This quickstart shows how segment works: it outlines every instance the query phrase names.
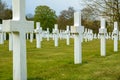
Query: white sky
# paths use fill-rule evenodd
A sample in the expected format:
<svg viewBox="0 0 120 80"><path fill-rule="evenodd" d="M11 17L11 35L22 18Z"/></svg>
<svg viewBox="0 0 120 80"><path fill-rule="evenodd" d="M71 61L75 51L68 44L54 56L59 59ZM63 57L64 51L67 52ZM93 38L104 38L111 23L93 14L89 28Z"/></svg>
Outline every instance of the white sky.
<svg viewBox="0 0 120 80"><path fill-rule="evenodd" d="M83 0L26 0L26 14L30 13L34 14L34 9L35 11L36 6L42 5L46 5L50 7L51 8L56 11L56 14L59 15L59 13L63 10L68 9L68 7L72 6L72 8L73 6L76 11L81 10L79 9L83 7L83 5L80 6L79 3ZM11 6L12 0L3 0L1 1L5 1L10 8Z"/></svg>

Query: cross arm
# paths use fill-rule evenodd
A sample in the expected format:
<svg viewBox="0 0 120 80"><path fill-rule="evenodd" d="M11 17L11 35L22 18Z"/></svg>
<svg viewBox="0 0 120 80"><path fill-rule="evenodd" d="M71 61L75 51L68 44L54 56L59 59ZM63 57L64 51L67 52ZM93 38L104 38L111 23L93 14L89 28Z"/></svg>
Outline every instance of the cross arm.
<svg viewBox="0 0 120 80"><path fill-rule="evenodd" d="M27 33L33 31L34 26L34 22L32 21L24 21L10 20L3 20L3 27L4 25L3 30L5 32L16 32L25 31Z"/></svg>

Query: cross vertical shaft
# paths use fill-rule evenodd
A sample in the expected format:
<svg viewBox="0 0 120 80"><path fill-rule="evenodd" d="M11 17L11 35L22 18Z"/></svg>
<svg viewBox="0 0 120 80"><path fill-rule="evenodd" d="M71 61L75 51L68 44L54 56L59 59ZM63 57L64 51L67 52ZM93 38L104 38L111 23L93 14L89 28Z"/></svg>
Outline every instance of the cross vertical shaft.
<svg viewBox="0 0 120 80"><path fill-rule="evenodd" d="M13 20L25 20L25 0L12 0L12 4L13 8L12 7L13 11Z"/></svg>
<svg viewBox="0 0 120 80"><path fill-rule="evenodd" d="M76 32L74 32L79 34L75 34L74 37L74 62L75 64L79 64L82 63L82 48L81 44L82 40L81 42L82 38L81 40L82 36L81 38L82 34L81 21L81 13L79 12L75 12L74 15L74 26L76 27L76 31L75 29Z"/></svg>

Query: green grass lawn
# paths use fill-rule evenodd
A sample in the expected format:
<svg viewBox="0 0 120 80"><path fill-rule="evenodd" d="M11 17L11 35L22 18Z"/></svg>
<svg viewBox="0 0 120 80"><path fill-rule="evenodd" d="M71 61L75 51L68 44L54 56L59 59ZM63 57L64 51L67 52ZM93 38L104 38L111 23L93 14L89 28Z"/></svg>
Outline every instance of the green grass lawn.
<svg viewBox="0 0 120 80"><path fill-rule="evenodd" d="M83 63L81 64L75 65L73 59L74 61L73 54L74 56L73 51L74 48L73 43L74 43L72 39L71 38L71 42L70 46L67 46L65 40L60 40L59 43L59 47L54 47L54 43L53 40L49 41L44 40L42 43L42 47L41 49L37 49L36 46L35 39L33 43L29 43L31 42L27 41L27 72L28 80L120 80L120 46L118 52L114 52L113 49L113 41L111 40L107 40L107 51L106 49L107 54L106 57L101 57L100 54L100 41L98 40L94 40L89 42L85 42L81 45L83 45L82 53ZM9 52L8 49L8 40L7 42L6 40L4 45L0 45L0 80L12 80L12 52Z"/></svg>

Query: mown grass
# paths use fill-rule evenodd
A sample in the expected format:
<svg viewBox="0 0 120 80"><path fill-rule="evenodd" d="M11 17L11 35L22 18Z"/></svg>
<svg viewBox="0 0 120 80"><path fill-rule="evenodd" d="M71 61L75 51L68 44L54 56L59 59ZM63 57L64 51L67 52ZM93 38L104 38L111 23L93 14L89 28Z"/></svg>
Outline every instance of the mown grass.
<svg viewBox="0 0 120 80"><path fill-rule="evenodd" d="M59 47L54 47L54 43L53 40L47 41L44 38L44 41L42 43L42 47L41 49L37 49L36 46L35 39L33 43L29 43L31 42L27 41L27 66L28 67L27 72L28 80L120 80L120 50L118 52L114 52L113 49L113 41L111 40L107 40L107 47L106 53L107 53L106 57L101 57L100 54L100 41L98 40L94 40L89 42L85 42L81 45L83 45L82 57L83 63L81 64L75 65L73 59L74 61L73 52L74 52L73 49L74 48L73 43L74 43L72 38L69 46L66 45L66 41L64 40L60 40L59 43ZM8 49L8 40L7 42L6 40L4 45L0 45L0 80L12 80L12 52L9 52ZM118 48L120 49L120 47Z"/></svg>

